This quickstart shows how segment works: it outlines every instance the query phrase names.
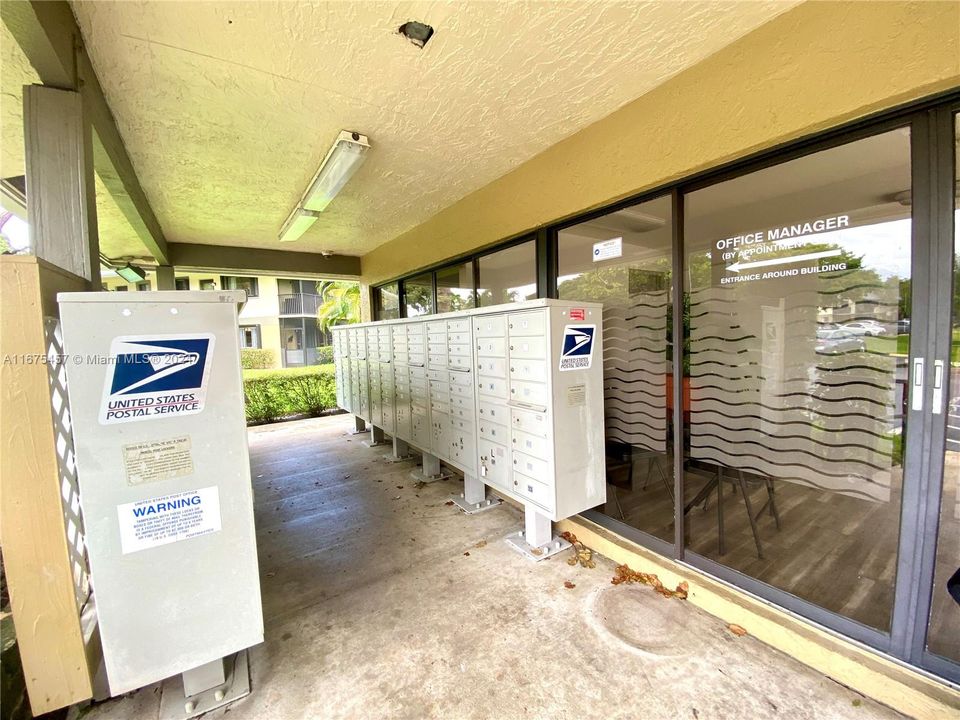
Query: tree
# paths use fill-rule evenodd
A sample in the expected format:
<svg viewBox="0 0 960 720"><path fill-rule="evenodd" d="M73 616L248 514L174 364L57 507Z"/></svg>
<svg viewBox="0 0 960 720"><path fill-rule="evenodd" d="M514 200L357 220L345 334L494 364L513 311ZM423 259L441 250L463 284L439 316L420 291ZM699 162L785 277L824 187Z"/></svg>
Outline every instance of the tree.
<svg viewBox="0 0 960 720"><path fill-rule="evenodd" d="M358 284L339 281L322 281L317 284L317 290L321 297L321 304L318 310L317 319L318 327L324 331L328 331L333 326L360 322L361 315L360 308L360 288Z"/></svg>

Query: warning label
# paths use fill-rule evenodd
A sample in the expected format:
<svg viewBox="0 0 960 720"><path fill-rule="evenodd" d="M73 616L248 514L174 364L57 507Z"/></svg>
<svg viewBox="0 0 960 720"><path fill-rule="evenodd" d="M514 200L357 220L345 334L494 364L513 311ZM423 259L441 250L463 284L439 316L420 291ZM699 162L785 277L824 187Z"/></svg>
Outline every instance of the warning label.
<svg viewBox="0 0 960 720"><path fill-rule="evenodd" d="M124 467L128 485L137 485L191 475L194 471L191 450L191 439L187 436L169 439L145 442L123 446Z"/></svg>
<svg viewBox="0 0 960 720"><path fill-rule="evenodd" d="M220 531L221 523L218 488L214 486L126 504L117 505L122 553L127 554Z"/></svg>

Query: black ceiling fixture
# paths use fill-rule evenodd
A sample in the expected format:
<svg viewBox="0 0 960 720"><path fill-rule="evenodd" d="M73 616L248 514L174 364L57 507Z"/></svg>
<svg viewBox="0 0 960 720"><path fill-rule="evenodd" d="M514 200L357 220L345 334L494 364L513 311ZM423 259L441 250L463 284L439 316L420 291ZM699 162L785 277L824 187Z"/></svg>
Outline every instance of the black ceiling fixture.
<svg viewBox="0 0 960 720"><path fill-rule="evenodd" d="M429 25L415 21L409 21L399 27L398 32L404 36L414 44L422 49L430 39L434 33L434 29Z"/></svg>

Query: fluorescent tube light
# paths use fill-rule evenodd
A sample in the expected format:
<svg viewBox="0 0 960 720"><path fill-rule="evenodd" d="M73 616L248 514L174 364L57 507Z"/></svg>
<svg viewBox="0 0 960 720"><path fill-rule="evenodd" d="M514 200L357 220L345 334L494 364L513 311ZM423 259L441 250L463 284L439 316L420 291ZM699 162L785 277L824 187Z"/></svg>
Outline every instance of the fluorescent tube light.
<svg viewBox="0 0 960 720"><path fill-rule="evenodd" d="M280 242L289 242L297 240L317 219L319 213L307 210L296 208L286 221L281 229L279 237Z"/></svg>
<svg viewBox="0 0 960 720"><path fill-rule="evenodd" d="M313 224L320 212L324 210L362 164L370 147L367 136L354 132L341 131L300 200L297 206L286 220L280 232L279 239L282 243L296 240Z"/></svg>
<svg viewBox="0 0 960 720"><path fill-rule="evenodd" d="M300 205L303 209L320 212L324 210L362 164L370 147L366 136L346 131L341 131L310 184Z"/></svg>

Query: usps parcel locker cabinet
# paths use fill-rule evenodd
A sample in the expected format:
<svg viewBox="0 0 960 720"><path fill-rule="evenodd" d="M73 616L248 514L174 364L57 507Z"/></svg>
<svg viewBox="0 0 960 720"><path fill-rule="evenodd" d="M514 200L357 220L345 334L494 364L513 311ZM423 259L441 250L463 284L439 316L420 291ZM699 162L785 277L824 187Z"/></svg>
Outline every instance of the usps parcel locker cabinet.
<svg viewBox="0 0 960 720"><path fill-rule="evenodd" d="M493 312L474 311L472 321L476 351L479 473L482 480L555 522L606 502L602 348L602 305L543 299L488 309Z"/></svg>
<svg viewBox="0 0 960 720"><path fill-rule="evenodd" d="M175 675L263 642L263 626L239 352L237 305L245 300L244 292L175 292L136 293L62 293L59 298L79 485L105 665L111 693L117 695Z"/></svg>

